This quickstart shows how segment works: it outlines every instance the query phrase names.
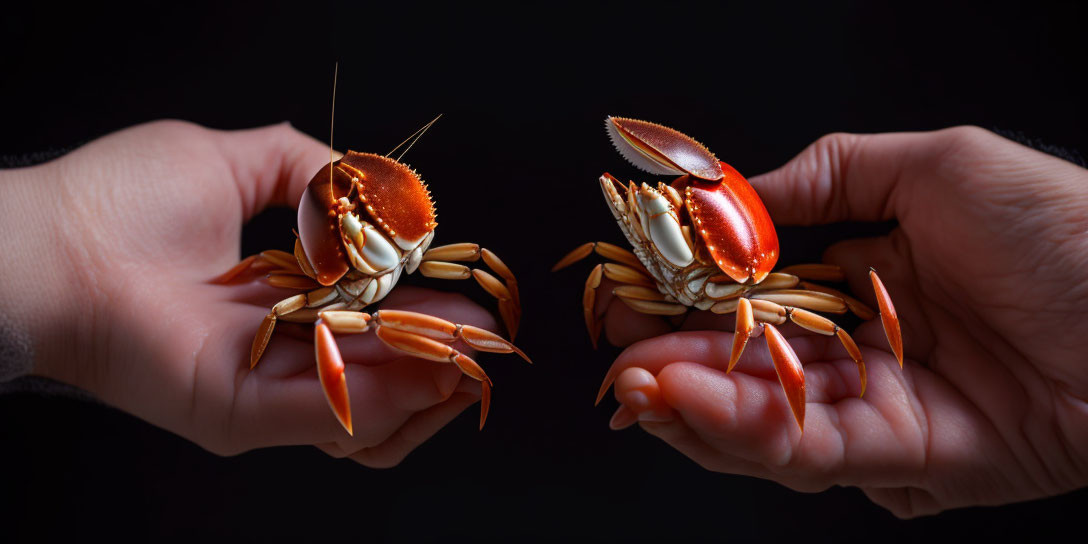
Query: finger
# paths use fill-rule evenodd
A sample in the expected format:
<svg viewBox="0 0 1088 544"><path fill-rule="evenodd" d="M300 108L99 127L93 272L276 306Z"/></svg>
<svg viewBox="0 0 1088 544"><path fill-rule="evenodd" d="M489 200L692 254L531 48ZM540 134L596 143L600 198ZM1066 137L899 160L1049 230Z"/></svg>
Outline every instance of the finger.
<svg viewBox="0 0 1088 544"><path fill-rule="evenodd" d="M305 187L322 166L327 166L330 161L330 150L328 145L293 128L287 122L276 125L254 129L233 131L215 131L218 138L217 146L231 165L239 192L242 197L244 217L246 221L268 206L279 205L297 207ZM334 153L335 158L339 158L340 153Z"/></svg>
<svg viewBox="0 0 1088 544"><path fill-rule="evenodd" d="M452 365L424 361L409 357L385 345L372 334L339 336L337 341L348 367L346 373L354 420L355 437L349 437L332 415L316 374L312 340L299 340L275 333L264 357L252 372L245 363L252 337L240 333L230 323L259 322L266 310L248 304L228 303L217 315L225 322L208 341L209 352L218 353L235 364L208 365L221 370L218 378L206 377L217 384L218 396L234 398L230 414L234 438L240 449L283 444L308 444L337 441L352 451L381 443L416 411L428 408L447 399L460 379L461 372ZM403 288L389 296L389 305L491 329L497 325L488 313L462 296L421 289ZM475 352L464 345L459 350L470 355ZM222 406L227 400L216 403L204 402L210 406Z"/></svg>
<svg viewBox="0 0 1088 544"><path fill-rule="evenodd" d="M622 372L628 368L637 367L644 369L655 375L668 365L680 361L692 362L725 371L732 349L732 333L713 331L692 331L672 333L639 342L624 350L607 372L598 395L598 401ZM735 370L767 379L776 379L773 363L766 349L758 349L754 343L743 353ZM790 336L790 342L801 361L818 360L825 352L829 337L813 335Z"/></svg>
<svg viewBox="0 0 1088 544"><path fill-rule="evenodd" d="M621 404L610 420L609 425L610 429L615 430L622 430L638 422L638 416L626 406Z"/></svg>
<svg viewBox="0 0 1088 544"><path fill-rule="evenodd" d="M466 378L465 385L475 388L477 392L460 392L455 394L447 401L414 415L399 429L386 440L377 446L362 449L350 455L350 459L372 468L389 468L397 465L409 454L433 436L466 409L479 401L479 384Z"/></svg>
<svg viewBox="0 0 1088 544"><path fill-rule="evenodd" d="M233 412L235 433L244 449L277 445L292 445L334 442L347 452L378 445L385 440L415 413L445 401L452 395L462 374L454 367L408 357L404 357L381 366L353 366L345 372L350 396L354 434L348 435L330 410L315 370L287 379L246 379L238 392Z"/></svg>
<svg viewBox="0 0 1088 544"><path fill-rule="evenodd" d="M844 221L876 221L890 219L902 213L907 202L904 194L911 186L898 183L905 176L931 166L945 149L942 133L932 133L900 133L873 135L830 134L819 139L785 165L773 171L750 179L776 223L805 225Z"/></svg>
<svg viewBox="0 0 1088 544"><path fill-rule="evenodd" d="M623 371L617 379L615 390L616 398L641 421L667 422L674 419L673 411L662 397L660 388L654 375L644 369L636 367L632 367Z"/></svg>
<svg viewBox="0 0 1088 544"><path fill-rule="evenodd" d="M366 450L373 450L371 454L363 454L372 456L374 461L386 458L395 451L401 451L405 455L435 433L464 409L480 400L479 385L475 380L462 376L454 385L450 395L442 402L411 416L407 422L380 444L369 448L351 449L348 444L335 441L315 444L315 446L332 457L339 458L348 457ZM447 419L443 420L434 418L435 413L446 414L453 406L461 406L461 409L454 413ZM390 446L396 444L404 445L413 443L412 448L395 449ZM421 436L420 431L430 431L426 436ZM384 451L384 455L377 455L377 451ZM416 437L420 440L410 440Z"/></svg>
<svg viewBox="0 0 1088 544"><path fill-rule="evenodd" d="M919 425L897 364L892 357L868 349L866 356L870 361L870 389L864 400L850 395L830 404L823 402L839 396L831 390L850 365L813 364L805 368L810 390L804 433L794 424L789 406L776 381L762 379L735 372L728 375L700 365L679 363L668 366L657 377L664 399L705 443L729 459L736 458L762 465L773 479L796 489L814 491L833 485L907 485L919 482L925 467L924 428Z"/></svg>

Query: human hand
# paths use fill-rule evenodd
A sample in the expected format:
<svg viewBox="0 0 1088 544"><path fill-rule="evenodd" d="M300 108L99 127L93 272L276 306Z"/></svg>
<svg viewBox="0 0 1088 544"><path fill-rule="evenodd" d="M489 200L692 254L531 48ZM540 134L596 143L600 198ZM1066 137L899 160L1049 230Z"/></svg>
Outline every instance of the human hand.
<svg viewBox="0 0 1088 544"><path fill-rule="evenodd" d="M20 316L36 346L34 373L85 388L105 402L183 436L218 454L230 454L273 445L314 444L329 454L376 467L392 466L479 398L479 383L465 378L457 367L410 358L385 346L372 335L340 337L355 420L353 437L346 434L327 404L315 370L312 327L281 323L258 367L249 370L249 350L258 325L273 303L295 293L259 282L227 286L209 283L238 262L241 225L269 205L296 205L316 169L329 161L329 147L285 125L226 133L171 120L136 126L94 141L56 161L31 168L2 172L4 232L20 234L4 241L4 301L11 314ZM494 330L490 314L460 296L401 286L386 299L383 307L417 311Z"/></svg>
<svg viewBox="0 0 1088 544"><path fill-rule="evenodd" d="M841 242L827 250L824 260L842 266L854 294L875 305L866 269L876 267L895 302L902 328L907 365L900 371L878 319L863 324L854 335L868 366L868 389L862 399L856 368L834 337L818 336L791 325L782 328L804 365L808 396L804 433L795 425L762 340L749 347L733 372L725 374L733 334L710 331L661 334L669 329L660 319L633 313L617 300L601 299L599 309L608 311L605 330L614 344L633 344L616 360L605 381L616 378L615 396L623 403L611 422L614 429L636 422L709 470L759 476L802 491L819 491L834 485L857 485L875 502L905 518L960 506L1005 503L1062 493L1088 484L1088 320L1083 319L1088 300L1088 171L972 126L934 132L866 136L837 134L822 138L780 169L751 179L777 224L807 225L843 221L899 220L890 236ZM705 327L711 320L695 313L684 329Z"/></svg>

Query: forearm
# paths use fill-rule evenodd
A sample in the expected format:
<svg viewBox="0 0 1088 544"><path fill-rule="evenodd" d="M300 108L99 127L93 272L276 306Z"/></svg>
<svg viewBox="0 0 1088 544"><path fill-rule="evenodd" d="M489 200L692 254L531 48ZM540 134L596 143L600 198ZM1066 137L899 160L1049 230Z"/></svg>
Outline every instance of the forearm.
<svg viewBox="0 0 1088 544"><path fill-rule="evenodd" d="M73 268L72 251L86 251L74 240L78 238L61 227L69 203L53 179L58 171L57 162L34 167L0 171L0 232L6 233L0 240L0 276L4 281L0 283L0 343L4 359L0 373L0 381L6 381L25 374L41 375L81 386L79 367L90 358L79 340L89 336L84 329L90 326L87 301Z"/></svg>

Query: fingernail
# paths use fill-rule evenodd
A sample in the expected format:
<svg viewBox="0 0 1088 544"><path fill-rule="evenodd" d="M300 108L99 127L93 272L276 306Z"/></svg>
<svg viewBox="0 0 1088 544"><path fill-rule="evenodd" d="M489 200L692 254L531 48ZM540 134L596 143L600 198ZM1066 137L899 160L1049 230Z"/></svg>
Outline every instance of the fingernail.
<svg viewBox="0 0 1088 544"><path fill-rule="evenodd" d="M618 431L628 427L638 421L638 417L629 409L625 406L622 406L615 412L610 421L609 424L610 429Z"/></svg>

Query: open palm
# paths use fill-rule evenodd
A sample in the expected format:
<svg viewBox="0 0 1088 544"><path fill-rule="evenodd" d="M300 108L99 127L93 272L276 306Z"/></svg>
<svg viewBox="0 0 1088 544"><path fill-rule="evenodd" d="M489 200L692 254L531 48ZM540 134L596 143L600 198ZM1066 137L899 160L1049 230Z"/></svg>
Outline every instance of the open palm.
<svg viewBox="0 0 1088 544"><path fill-rule="evenodd" d="M285 125L237 132L214 131L183 122L157 122L128 129L95 141L57 161L38 167L49 196L62 198L55 231L66 236L73 286L79 292L66 303L78 305L80 323L73 326L74 360L42 361L34 371L83 387L109 403L188 438L217 453L228 454L271 445L314 444L334 456L348 456L369 466L392 466L468 406L479 400L479 384L462 379L458 368L406 357L368 335L341 338L356 423L354 437L345 433L327 405L315 371L312 327L282 324L257 368L249 370L249 349L258 324L271 305L295 292L269 286L260 280L232 287L208 283L237 262L242 223L269 205L295 205L314 171L329 160L329 148ZM384 306L424 312L458 322L494 329L494 320L481 308L456 295L401 286L387 299Z"/></svg>
<svg viewBox="0 0 1088 544"><path fill-rule="evenodd" d="M1088 302L1088 171L975 128L963 127L936 132L869 136L837 134L820 139L784 167L751 180L779 225L898 219L899 225L889 236L843 242L829 249L824 259L844 267L853 293L874 305L867 273L870 266L877 268L895 302L902 325L907 364L901 372L877 320L863 324L855 335L869 367L869 386L862 399L856 369L837 340L790 326L784 330L805 366L809 402L804 434L793 423L762 340L748 349L735 371L724 373L733 335L714 331L681 332L640 341L624 352L609 372L622 405L612 422L617 429L641 420L641 425L708 469L766 477L797 489L815 491L834 485L854 485L897 515L908 517L971 504L996 504L1061 493L1088 483L1088 371L1088 322L1079 318ZM608 304L606 330L613 341L624 344L664 332L665 324L630 312L614 301ZM692 317L684 328L729 328L704 316Z"/></svg>

